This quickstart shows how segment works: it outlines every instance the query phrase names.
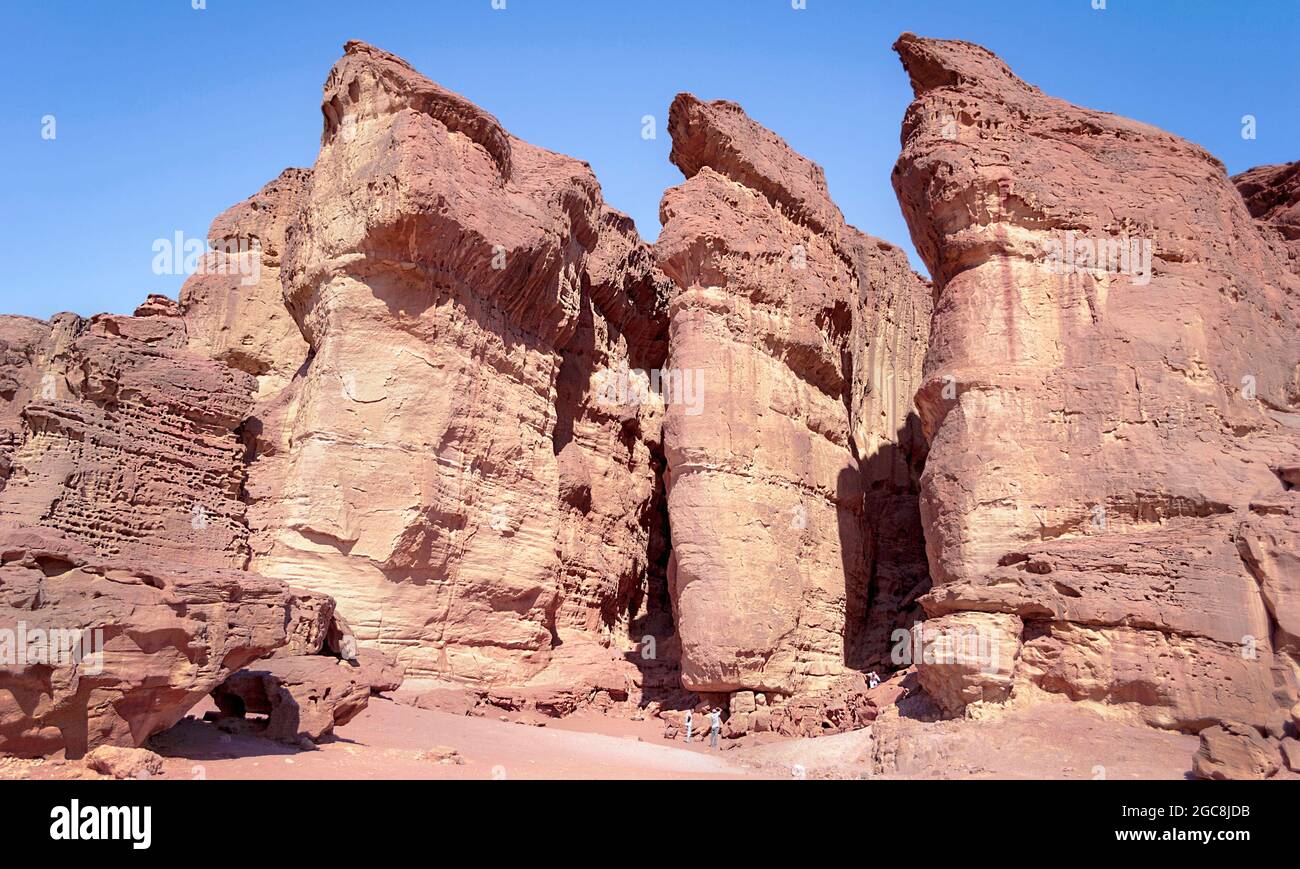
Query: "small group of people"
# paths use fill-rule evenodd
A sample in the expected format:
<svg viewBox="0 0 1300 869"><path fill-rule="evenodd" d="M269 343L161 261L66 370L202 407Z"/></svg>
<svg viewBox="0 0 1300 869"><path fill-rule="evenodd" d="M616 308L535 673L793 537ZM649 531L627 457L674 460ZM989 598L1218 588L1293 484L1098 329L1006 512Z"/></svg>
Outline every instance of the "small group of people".
<svg viewBox="0 0 1300 869"><path fill-rule="evenodd" d="M710 748L714 749L718 748L718 741L722 721L720 708L714 707L708 712L710 735ZM687 709L685 716L685 725L686 731L685 740L686 744L692 742L694 725L694 709Z"/></svg>

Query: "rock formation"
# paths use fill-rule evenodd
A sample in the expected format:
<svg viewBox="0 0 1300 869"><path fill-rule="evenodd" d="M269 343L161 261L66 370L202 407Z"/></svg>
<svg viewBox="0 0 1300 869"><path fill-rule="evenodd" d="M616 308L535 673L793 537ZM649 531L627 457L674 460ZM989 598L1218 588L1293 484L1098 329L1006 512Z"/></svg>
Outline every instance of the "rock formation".
<svg viewBox="0 0 1300 869"><path fill-rule="evenodd" d="M1196 778L1215 780L1257 780L1267 778L1278 772L1280 766L1278 751L1252 727L1238 722L1226 721L1221 724L1207 728L1200 733L1201 744L1193 759L1193 774Z"/></svg>
<svg viewBox="0 0 1300 869"><path fill-rule="evenodd" d="M366 708L371 692L369 683L362 676L359 668L325 655L303 655L286 657L274 657L233 674L213 691L213 699L224 716L241 719L249 713L267 716L256 729L270 738L291 744L303 744L305 739L315 743L345 724Z"/></svg>
<svg viewBox="0 0 1300 869"><path fill-rule="evenodd" d="M430 82L393 55L353 41L325 84L322 152L302 189L300 214L288 227L281 263L285 303L310 348L308 364L255 435L249 490L255 504L253 569L336 597L363 644L389 651L417 675L519 683L540 672L565 639L630 644L629 631L665 595L652 591L666 553L656 479L658 410L654 403L601 402L602 375L657 367L666 351L663 283L628 219L604 206L588 166L510 137L492 115Z"/></svg>
<svg viewBox="0 0 1300 869"><path fill-rule="evenodd" d="M184 324L174 316L126 317L102 315L87 322L63 314L47 327L8 317L2 328L22 333L20 340L7 343L29 361L12 372L15 384L3 413L21 419L21 430L5 461L10 466L0 500L0 520L58 529L107 556L149 556L176 564L244 568L248 559L244 506L239 496L244 474L243 447L237 433L251 405L252 377L184 350Z"/></svg>
<svg viewBox="0 0 1300 869"><path fill-rule="evenodd" d="M1260 167L1231 179L1206 151L1151 127L1048 98L979 46L904 36L896 44L914 88L893 183L933 285L912 272L903 252L846 224L820 168L732 104L679 95L669 113L673 160L687 180L663 195L659 242L643 244L630 219L606 205L589 165L513 138L493 116L379 49L352 41L324 84L322 149L312 169L290 169L212 222L208 253L175 302L153 295L131 316L0 318L0 629L103 636L86 655L13 659L0 632L0 753L81 755L95 746L138 746L211 692L224 728L251 712L268 716L245 726L292 743L319 739L408 676L436 679L405 698L420 706L536 718L623 704L657 705L674 733L686 708L726 707L726 736L768 732L807 736L859 728L881 716L880 734L899 733L898 701L927 719L1055 694L1203 735L1198 775L1266 775L1294 756L1300 657L1300 189L1296 164Z"/></svg>
<svg viewBox="0 0 1300 869"><path fill-rule="evenodd" d="M128 559L101 554L51 528L0 527L0 743L0 753L39 757L61 751L72 759L99 745L139 746L150 736L172 726L230 674L283 643L290 594L282 583L220 566L178 564L173 560L138 556Z"/></svg>
<svg viewBox="0 0 1300 869"><path fill-rule="evenodd" d="M916 95L903 124L903 149L893 179L915 243L934 277L936 302L919 409L931 445L922 482L922 512L934 589L921 600L939 632L958 613L975 640L983 674L1000 673L992 699L1005 692L1009 662L1018 686L1121 707L1156 725L1196 730L1223 718L1261 726L1288 706L1296 684L1295 510L1294 468L1300 445L1299 287L1277 234L1262 232L1218 161L1200 148L1145 124L1068 105L1017 79L994 54L968 43L921 39L908 34L896 43ZM970 666L971 659L918 662L925 685ZM1003 651L997 665L982 667L984 652Z"/></svg>
<svg viewBox="0 0 1300 869"><path fill-rule="evenodd" d="M688 180L664 196L656 258L673 283L664 434L673 547L669 578L682 642L682 685L695 691L733 694L732 716L750 714L754 692L777 697L827 690L865 655L870 567L864 539L862 462L868 464L874 511L870 536L885 565L876 573L881 598L896 606L925 574L916 537L902 567L893 551L909 548L892 537L910 523L899 510L920 466L910 400L929 326L928 289L907 267L901 252L848 226L830 198L821 169L728 102L706 103L683 93L671 107L672 159Z"/></svg>
<svg viewBox="0 0 1300 869"><path fill-rule="evenodd" d="M0 397L5 470L0 507L0 751L29 755L60 751L73 758L98 745L132 746L171 726L233 671L283 644L291 596L284 584L244 572L249 554L241 493L244 449L237 431L252 404L253 377L185 350L185 329L174 303L154 297L134 317L57 315L49 324L17 317L0 319L4 366Z"/></svg>
<svg viewBox="0 0 1300 869"><path fill-rule="evenodd" d="M209 252L198 269L181 288L179 307L186 324L187 348L257 377L259 399L273 394L287 386L306 360L308 346L282 300L281 271L287 231L297 217L312 176L309 170L289 168L248 199L226 210L212 222L208 234Z"/></svg>
<svg viewBox="0 0 1300 869"><path fill-rule="evenodd" d="M1250 214L1262 223L1278 232L1289 253L1292 270L1300 274L1300 161L1287 164L1256 167L1232 178L1245 201Z"/></svg>

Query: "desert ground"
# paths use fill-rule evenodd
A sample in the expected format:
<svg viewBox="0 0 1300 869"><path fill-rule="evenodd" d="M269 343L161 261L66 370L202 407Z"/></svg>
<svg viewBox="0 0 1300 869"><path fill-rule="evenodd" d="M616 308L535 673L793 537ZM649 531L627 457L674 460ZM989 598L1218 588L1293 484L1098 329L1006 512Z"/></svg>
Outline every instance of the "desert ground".
<svg viewBox="0 0 1300 869"><path fill-rule="evenodd" d="M377 696L357 718L312 750L303 750L248 733L228 733L201 716L212 708L206 703L174 729L153 739L151 747L163 757L162 779L220 780L401 779L429 780L518 779L757 779L780 780L825 779L993 778L1083 780L1183 779L1190 776L1191 759L1199 744L1196 737L1118 721L1074 704L1039 704L982 720L930 722L903 719L902 758L894 771L882 773L873 758L873 728L814 739L774 737L722 741L722 749L710 750L706 741L665 740L658 719L635 720L592 712L546 721L466 715L423 709ZM0 760L0 777L15 779L101 779L78 760ZM455 761L439 760L453 750ZM1300 778L1283 770L1279 778Z"/></svg>

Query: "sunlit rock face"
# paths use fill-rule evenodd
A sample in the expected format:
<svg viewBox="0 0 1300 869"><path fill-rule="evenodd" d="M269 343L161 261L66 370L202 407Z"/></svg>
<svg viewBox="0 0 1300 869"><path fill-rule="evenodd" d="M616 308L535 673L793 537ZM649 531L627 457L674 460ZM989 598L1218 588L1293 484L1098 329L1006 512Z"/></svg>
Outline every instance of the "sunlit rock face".
<svg viewBox="0 0 1300 869"><path fill-rule="evenodd" d="M311 178L310 170L289 168L248 199L229 208L213 221L207 234L210 252L180 290L179 310L185 321L188 348L258 377L259 399L284 389L304 363L309 348L284 304L280 271L288 227L296 221Z"/></svg>
<svg viewBox="0 0 1300 869"><path fill-rule="evenodd" d="M917 248L935 278L936 304L918 409L931 445L922 482L922 511L934 588L922 601L931 617L971 611L1016 615L1024 621L1016 678L1028 696L1034 688L1127 709L1160 726L1197 729L1218 717L1263 724L1295 693L1295 567L1297 494L1291 481L1300 447L1299 286L1280 236L1256 223L1219 161L1195 145L1139 122L1071 106L1019 80L998 58L977 45L904 36L896 44L917 96L906 114L894 183Z"/></svg>
<svg viewBox="0 0 1300 869"><path fill-rule="evenodd" d="M673 283L668 369L684 389L666 398L664 436L673 545L670 581L681 636L683 685L704 692L764 691L784 694L825 689L867 654L867 607L871 584L860 458L870 463L876 489L871 529L901 522L889 500L894 486L906 489L913 480L909 462L896 454L901 432L905 432L929 317L928 290L898 251L847 226L828 193L822 170L750 118L734 102L703 102L683 93L671 107L672 159L688 178L663 198L656 258ZM882 593L892 601L925 575L924 567L904 579L881 572ZM910 558L923 564L917 527Z"/></svg>
<svg viewBox="0 0 1300 869"><path fill-rule="evenodd" d="M655 403L619 399L601 390L612 372L658 368L666 351L665 285L628 218L606 207L588 166L511 137L491 115L429 81L395 56L354 41L331 73L325 88L322 148L286 242L282 264L285 303L310 348L308 363L274 412L264 447L276 455L263 487L255 460L249 485L267 502L252 560L258 570L335 596L362 643L383 647L408 665L408 674L519 682L539 672L569 630L604 644L628 644L661 596L666 546L656 469L660 411Z"/></svg>
<svg viewBox="0 0 1300 869"><path fill-rule="evenodd" d="M1266 235L1276 232L1289 254L1292 270L1300 274L1300 160L1292 163L1256 167L1231 178L1243 197L1251 214L1262 224L1261 228Z"/></svg>

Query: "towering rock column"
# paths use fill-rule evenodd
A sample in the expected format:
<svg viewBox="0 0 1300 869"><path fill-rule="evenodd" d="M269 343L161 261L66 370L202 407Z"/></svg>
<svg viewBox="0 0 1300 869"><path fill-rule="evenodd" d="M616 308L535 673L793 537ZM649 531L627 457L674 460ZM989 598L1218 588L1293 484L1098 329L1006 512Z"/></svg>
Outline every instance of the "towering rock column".
<svg viewBox="0 0 1300 869"><path fill-rule="evenodd" d="M913 375L893 376L895 334L910 348L922 332L911 324L914 316L929 320L925 285L907 269L901 253L848 227L829 196L821 169L728 102L705 103L684 93L671 106L672 159L689 180L664 195L656 257L675 285L671 304L670 349L666 393L665 444L673 551L670 579L682 643L682 684L701 692L813 692L827 687L864 655L869 572L865 560L859 456L868 451L882 481L895 474L891 452L908 417L911 400L896 393ZM896 329L880 318L897 294L907 324Z"/></svg>
<svg viewBox="0 0 1300 869"><path fill-rule="evenodd" d="M1262 724L1295 692L1295 596L1269 590L1288 583L1267 575L1280 562L1246 552L1241 529L1295 509L1293 485L1285 480L1298 448L1300 287L1276 238L1263 235L1218 161L1199 147L1145 124L1068 105L1021 81L994 55L976 45L903 36L896 45L916 95L903 123L903 149L893 179L918 250L935 278L936 306L919 407L931 443L923 482L922 505L934 590L924 598L929 631L950 653L972 635L971 655L949 654L922 666L922 682L952 712L975 700L1001 700L1014 685L1122 707L1157 725L1196 729L1221 716Z"/></svg>
<svg viewBox="0 0 1300 869"><path fill-rule="evenodd" d="M663 284L627 219L605 207L589 166L516 140L488 113L429 81L397 57L353 41L325 84L323 145L283 255L284 299L312 352L285 415L287 454L272 537L253 559L257 570L335 596L362 643L380 645L408 665L408 674L520 683L544 668L563 628L585 629L604 642L639 615L652 570L657 424L653 405L598 402L598 373L663 361Z"/></svg>

